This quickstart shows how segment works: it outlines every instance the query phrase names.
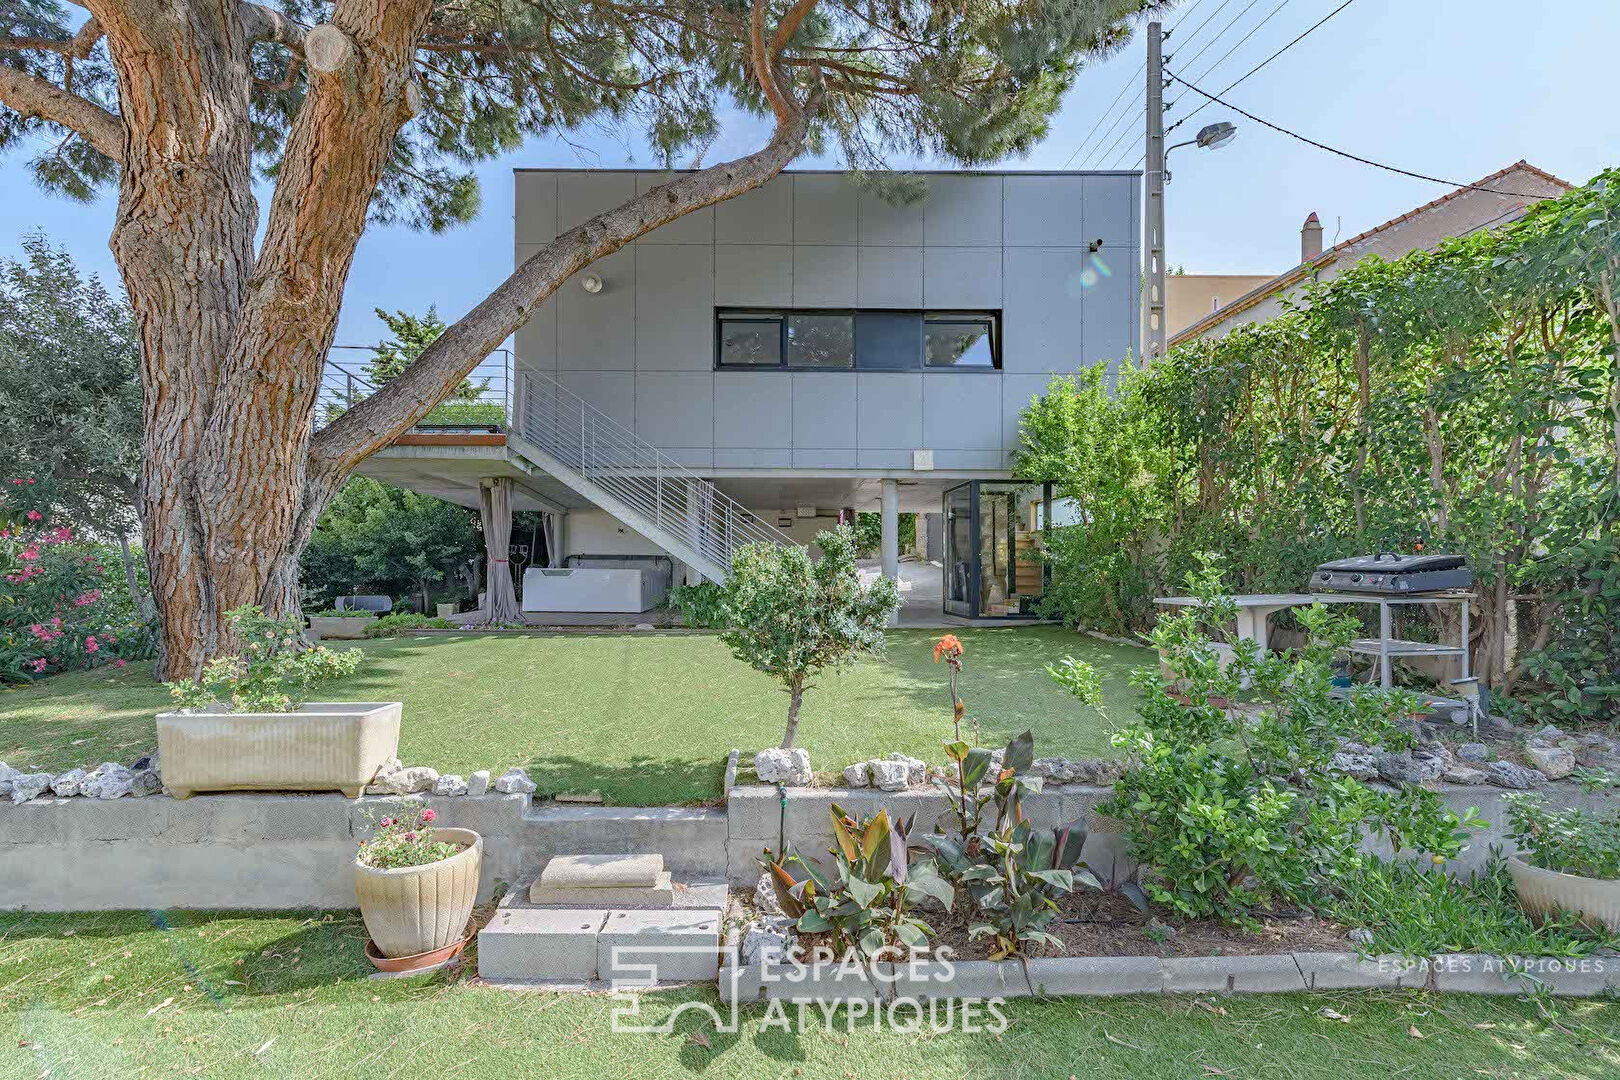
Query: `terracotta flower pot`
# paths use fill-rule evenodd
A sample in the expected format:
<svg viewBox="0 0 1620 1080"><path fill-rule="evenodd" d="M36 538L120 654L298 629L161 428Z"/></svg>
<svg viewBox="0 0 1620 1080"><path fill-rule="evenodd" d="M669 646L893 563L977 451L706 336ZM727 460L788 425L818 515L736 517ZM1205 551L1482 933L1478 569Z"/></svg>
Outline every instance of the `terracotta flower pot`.
<svg viewBox="0 0 1620 1080"><path fill-rule="evenodd" d="M1537 920L1558 910L1576 913L1593 924L1602 923L1611 932L1620 934L1620 880L1597 879L1534 867L1519 857L1513 855L1507 862L1522 909Z"/></svg>
<svg viewBox="0 0 1620 1080"><path fill-rule="evenodd" d="M372 868L356 859L354 867L356 895L367 930L378 951L387 957L409 957L446 947L462 939L479 888L483 841L477 832L457 828L435 828L434 839L464 846L450 857L421 866L393 869Z"/></svg>

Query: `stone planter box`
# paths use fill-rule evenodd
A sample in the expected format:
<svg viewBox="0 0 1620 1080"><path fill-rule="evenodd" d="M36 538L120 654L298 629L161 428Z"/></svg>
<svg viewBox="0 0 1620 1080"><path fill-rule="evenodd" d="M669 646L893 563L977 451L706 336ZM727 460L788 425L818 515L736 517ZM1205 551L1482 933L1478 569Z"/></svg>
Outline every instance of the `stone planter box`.
<svg viewBox="0 0 1620 1080"><path fill-rule="evenodd" d="M1316 952L1172 958L1064 956L1019 961L956 960L948 965L937 961L877 965L875 969L834 962L798 965L783 960L740 965L732 949L719 972L719 993L724 1002L788 1001L893 1003L899 1001L1191 993L1274 993L1411 988L1475 994L1524 994L1542 986L1558 997L1597 997L1620 987L1620 957L1499 957L1480 954L1453 954L1428 957L1362 956L1352 952Z"/></svg>
<svg viewBox="0 0 1620 1080"><path fill-rule="evenodd" d="M421 866L392 869L372 868L354 860L354 890L367 930L378 951L388 957L416 956L454 944L464 938L478 890L482 860L482 839L476 831L457 828L435 828L434 839L463 846L461 850L447 858Z"/></svg>
<svg viewBox="0 0 1620 1080"><path fill-rule="evenodd" d="M320 640L335 639L345 640L364 639L366 628L374 622L375 616L369 613L359 613L354 615L332 616L311 616L309 620L311 633Z"/></svg>
<svg viewBox="0 0 1620 1080"><path fill-rule="evenodd" d="M1620 880L1597 879L1534 867L1516 855L1508 860L1510 873L1522 908L1534 918L1542 918L1556 910L1574 912L1591 921L1601 923L1612 933L1620 933Z"/></svg>
<svg viewBox="0 0 1620 1080"><path fill-rule="evenodd" d="M437 618L449 619L459 614L459 605L455 603L440 603L436 605Z"/></svg>
<svg viewBox="0 0 1620 1080"><path fill-rule="evenodd" d="M347 797L358 797L383 763L397 753L402 710L401 702L375 703L307 703L291 713L162 713L155 718L164 784L174 797L184 799L198 791L342 791Z"/></svg>

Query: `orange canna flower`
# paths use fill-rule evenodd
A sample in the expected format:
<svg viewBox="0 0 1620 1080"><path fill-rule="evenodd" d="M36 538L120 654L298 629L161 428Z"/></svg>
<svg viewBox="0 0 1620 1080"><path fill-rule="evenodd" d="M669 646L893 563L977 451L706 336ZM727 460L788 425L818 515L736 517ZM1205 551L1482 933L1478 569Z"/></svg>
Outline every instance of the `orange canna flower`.
<svg viewBox="0 0 1620 1080"><path fill-rule="evenodd" d="M933 652L934 661L938 662L943 656L953 658L962 654L963 647L959 639L954 634L946 634L936 641Z"/></svg>

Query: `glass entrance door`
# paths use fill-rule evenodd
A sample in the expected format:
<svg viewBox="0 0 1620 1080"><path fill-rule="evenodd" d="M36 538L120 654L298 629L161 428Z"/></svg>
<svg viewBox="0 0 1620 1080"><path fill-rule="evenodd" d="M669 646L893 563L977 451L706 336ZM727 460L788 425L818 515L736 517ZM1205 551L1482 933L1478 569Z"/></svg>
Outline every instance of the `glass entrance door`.
<svg viewBox="0 0 1620 1080"><path fill-rule="evenodd" d="M945 579L945 612L959 616L1003 618L1033 616L1045 584L1045 568L1038 557L1045 540L1049 491L1048 485L971 481L945 492L944 503L946 538Z"/></svg>
<svg viewBox="0 0 1620 1080"><path fill-rule="evenodd" d="M947 613L964 617L973 617L977 585L974 574L977 530L973 520L973 495L971 482L946 491L944 498L945 557L944 562L944 609Z"/></svg>

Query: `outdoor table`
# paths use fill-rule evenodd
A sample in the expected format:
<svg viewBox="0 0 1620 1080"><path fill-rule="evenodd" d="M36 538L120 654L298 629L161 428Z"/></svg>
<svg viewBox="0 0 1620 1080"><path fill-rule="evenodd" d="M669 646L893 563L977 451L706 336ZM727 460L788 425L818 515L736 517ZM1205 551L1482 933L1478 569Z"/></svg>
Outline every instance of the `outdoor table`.
<svg viewBox="0 0 1620 1080"><path fill-rule="evenodd" d="M1349 593L1245 594L1232 597L1237 606L1236 625L1237 640L1253 639L1263 653L1267 648L1269 615L1287 608L1312 604L1370 604L1379 606L1379 636L1375 638L1358 638L1349 645L1349 652L1378 658L1380 686L1387 688L1392 684L1391 659L1398 656L1460 656L1462 681L1469 680L1470 669L1468 648L1472 594L1450 590L1445 592L1407 594ZM1460 641L1455 645L1408 641L1392 637L1392 606L1427 603L1461 604ZM1155 604L1168 607L1196 607L1201 603L1195 596L1155 598Z"/></svg>

